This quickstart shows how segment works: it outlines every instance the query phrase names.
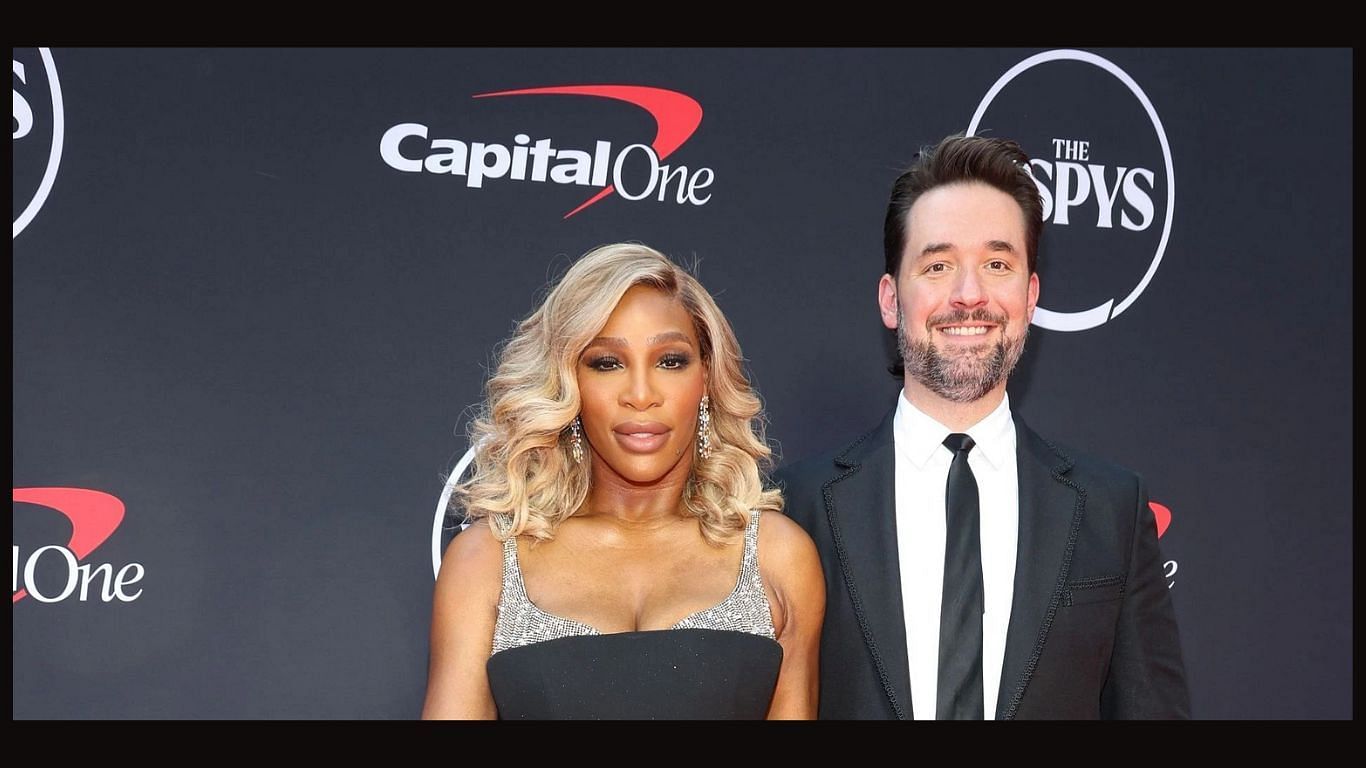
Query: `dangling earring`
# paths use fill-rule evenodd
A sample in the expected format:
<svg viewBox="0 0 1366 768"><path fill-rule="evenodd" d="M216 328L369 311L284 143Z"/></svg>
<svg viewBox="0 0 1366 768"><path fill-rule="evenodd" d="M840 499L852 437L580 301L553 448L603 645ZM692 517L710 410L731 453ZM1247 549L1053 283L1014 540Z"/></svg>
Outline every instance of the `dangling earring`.
<svg viewBox="0 0 1366 768"><path fill-rule="evenodd" d="M582 428L580 416L576 416L569 426L570 438L569 436L570 453L573 460L576 464L582 464L584 453L582 435Z"/></svg>
<svg viewBox="0 0 1366 768"><path fill-rule="evenodd" d="M711 455L711 437L709 403L709 396L704 395L699 405L698 416L698 428L697 449L699 458L705 460Z"/></svg>

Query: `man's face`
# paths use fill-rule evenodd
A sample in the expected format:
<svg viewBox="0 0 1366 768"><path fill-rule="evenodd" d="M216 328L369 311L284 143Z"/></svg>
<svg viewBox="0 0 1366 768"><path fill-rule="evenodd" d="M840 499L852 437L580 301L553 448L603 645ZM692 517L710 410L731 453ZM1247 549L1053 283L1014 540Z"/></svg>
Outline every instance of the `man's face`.
<svg viewBox="0 0 1366 768"><path fill-rule="evenodd" d="M984 183L962 182L935 188L920 196L908 212L905 245L898 276L883 275L879 288L879 303L884 326L898 330L898 344L905 364L907 388L918 387L952 402L970 403L1003 386L1021 353L1038 298L1038 276L1028 272L1023 211L1011 196Z"/></svg>

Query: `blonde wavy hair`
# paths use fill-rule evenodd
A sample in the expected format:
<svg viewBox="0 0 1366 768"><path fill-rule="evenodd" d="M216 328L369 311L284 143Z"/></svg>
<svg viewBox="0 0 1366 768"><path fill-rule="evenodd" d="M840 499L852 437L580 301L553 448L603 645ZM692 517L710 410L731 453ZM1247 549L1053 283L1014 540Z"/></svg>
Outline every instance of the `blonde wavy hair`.
<svg viewBox="0 0 1366 768"><path fill-rule="evenodd" d="M467 520L487 518L497 539L526 534L540 540L552 539L557 525L582 507L591 486L591 460L574 463L568 449L568 427L581 409L576 370L581 355L603 327L627 290L640 284L653 287L678 300L691 317L709 375L706 390L710 403L711 453L707 459L696 458L682 498L684 510L698 519L704 537L714 545L730 541L747 526L751 510L780 511L784 503L778 489L764 489L763 475L773 463L760 402L743 371L740 347L732 328L710 295L693 276L651 247L631 243L602 246L587 253L570 268L531 315L521 321L498 355L495 372L487 383L485 401L469 432L476 447L473 474L454 489L455 501L463 507Z"/></svg>

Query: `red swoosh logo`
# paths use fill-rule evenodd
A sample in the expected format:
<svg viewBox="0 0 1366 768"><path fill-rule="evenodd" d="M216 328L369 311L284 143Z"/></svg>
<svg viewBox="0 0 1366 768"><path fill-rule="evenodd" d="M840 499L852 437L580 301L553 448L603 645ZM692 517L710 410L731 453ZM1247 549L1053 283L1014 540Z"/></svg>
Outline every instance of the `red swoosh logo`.
<svg viewBox="0 0 1366 768"><path fill-rule="evenodd" d="M1172 518L1172 514L1169 508L1159 503L1150 501L1149 505L1154 513L1158 538L1160 539L1170 525Z"/></svg>
<svg viewBox="0 0 1366 768"><path fill-rule="evenodd" d="M473 98L519 95L572 95L593 96L627 102L645 110L656 120L657 132L651 146L659 160L665 159L690 138L700 124L703 114L702 107L696 100L682 93L654 87L611 85L580 85L521 89L477 94ZM610 185L562 217L567 219L614 192L614 185Z"/></svg>
<svg viewBox="0 0 1366 768"><path fill-rule="evenodd" d="M104 542L119 526L125 514L125 505L117 498L109 494L89 489L53 487L13 489L13 501L38 505L53 509L67 517L72 525L71 539L66 545L79 562ZM14 593L13 602L17 602L27 596L26 589L21 589Z"/></svg>

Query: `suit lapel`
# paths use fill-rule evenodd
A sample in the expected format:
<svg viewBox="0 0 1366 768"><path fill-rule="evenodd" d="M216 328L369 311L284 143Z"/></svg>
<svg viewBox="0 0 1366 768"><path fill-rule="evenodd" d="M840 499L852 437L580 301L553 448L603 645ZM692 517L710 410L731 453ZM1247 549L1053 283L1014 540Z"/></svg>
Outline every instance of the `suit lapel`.
<svg viewBox="0 0 1366 768"><path fill-rule="evenodd" d="M1071 545L1085 510L1085 491L1067 476L1073 461L1045 441L1016 416L1017 462L1019 493L1019 522L1015 580L996 715L1000 719L1013 719L1027 689L1044 646L1061 597L1071 555Z"/></svg>
<svg viewBox="0 0 1366 768"><path fill-rule="evenodd" d="M826 512L844 581L866 645L894 714L902 720L912 717L907 647L898 560L895 509L895 473L892 421L893 411L871 432L835 459L838 473L823 485Z"/></svg>

